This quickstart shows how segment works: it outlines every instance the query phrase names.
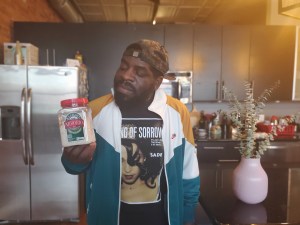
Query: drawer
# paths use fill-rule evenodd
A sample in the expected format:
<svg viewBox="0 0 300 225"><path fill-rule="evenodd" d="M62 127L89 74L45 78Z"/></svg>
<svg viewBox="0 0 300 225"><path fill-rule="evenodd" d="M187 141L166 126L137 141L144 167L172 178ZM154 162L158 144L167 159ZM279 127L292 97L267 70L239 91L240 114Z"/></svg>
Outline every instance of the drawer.
<svg viewBox="0 0 300 225"><path fill-rule="evenodd" d="M238 149L239 143L240 142L217 141L219 142L203 142L197 143L197 153L198 161L201 162L236 162L240 160L240 154Z"/></svg>
<svg viewBox="0 0 300 225"><path fill-rule="evenodd" d="M226 162L236 162L240 160L239 142L229 141L219 141L213 142L210 141L206 142L197 142L197 153L198 161L207 163ZM300 163L300 142L294 141L275 141L270 143L271 144L262 156L260 161L263 163L270 163L274 164L278 163Z"/></svg>

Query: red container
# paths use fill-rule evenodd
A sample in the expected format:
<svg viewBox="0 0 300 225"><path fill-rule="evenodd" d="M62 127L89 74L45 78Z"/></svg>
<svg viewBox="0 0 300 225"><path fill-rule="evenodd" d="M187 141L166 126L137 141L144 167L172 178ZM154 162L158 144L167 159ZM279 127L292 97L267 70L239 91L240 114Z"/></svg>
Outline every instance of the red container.
<svg viewBox="0 0 300 225"><path fill-rule="evenodd" d="M262 123L257 123L256 128L257 126L257 131L268 133L271 133L273 127L275 126L276 132L278 137L279 136L293 136L295 132L295 125L285 125L287 126L281 125L266 125Z"/></svg>

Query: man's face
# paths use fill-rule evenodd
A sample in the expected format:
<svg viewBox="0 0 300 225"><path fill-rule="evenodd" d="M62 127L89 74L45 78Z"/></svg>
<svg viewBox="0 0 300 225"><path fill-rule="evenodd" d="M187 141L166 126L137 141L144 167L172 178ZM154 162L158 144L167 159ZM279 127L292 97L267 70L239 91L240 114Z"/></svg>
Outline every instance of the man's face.
<svg viewBox="0 0 300 225"><path fill-rule="evenodd" d="M160 85L162 81L163 77L154 75L149 64L137 58L130 56L122 56L121 63L116 73L114 80L114 87L115 97L116 103L120 106L133 106L139 103L144 102L153 97L155 91Z"/></svg>

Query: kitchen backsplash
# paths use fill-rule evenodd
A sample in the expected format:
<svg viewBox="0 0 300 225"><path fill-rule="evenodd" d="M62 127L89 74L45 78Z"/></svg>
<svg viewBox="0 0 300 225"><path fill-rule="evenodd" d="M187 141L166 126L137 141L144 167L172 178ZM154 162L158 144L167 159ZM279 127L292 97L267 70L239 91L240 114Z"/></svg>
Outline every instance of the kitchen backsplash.
<svg viewBox="0 0 300 225"><path fill-rule="evenodd" d="M288 115L295 114L300 112L300 102L285 102L279 103L269 102L271 103L267 103L263 111L263 115L264 113L266 118L267 119L273 115L282 116ZM216 112L221 109L226 111L227 109L228 111L228 105L226 102L216 103L199 102L195 102L194 104L195 108L199 111L203 110L207 113L211 113ZM192 105L190 104L188 105L187 105L190 111L192 110Z"/></svg>

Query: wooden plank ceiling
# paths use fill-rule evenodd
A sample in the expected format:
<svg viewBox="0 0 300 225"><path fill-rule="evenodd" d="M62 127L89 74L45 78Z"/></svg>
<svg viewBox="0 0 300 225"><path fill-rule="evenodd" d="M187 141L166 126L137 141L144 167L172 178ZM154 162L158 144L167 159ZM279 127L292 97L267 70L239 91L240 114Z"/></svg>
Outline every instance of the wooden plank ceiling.
<svg viewBox="0 0 300 225"><path fill-rule="evenodd" d="M251 24L265 24L266 10L266 0L70 0L71 3L79 10L84 22L118 22L141 23L152 23L154 16L157 22L158 23L210 23Z"/></svg>

